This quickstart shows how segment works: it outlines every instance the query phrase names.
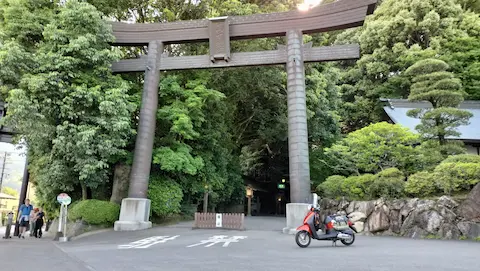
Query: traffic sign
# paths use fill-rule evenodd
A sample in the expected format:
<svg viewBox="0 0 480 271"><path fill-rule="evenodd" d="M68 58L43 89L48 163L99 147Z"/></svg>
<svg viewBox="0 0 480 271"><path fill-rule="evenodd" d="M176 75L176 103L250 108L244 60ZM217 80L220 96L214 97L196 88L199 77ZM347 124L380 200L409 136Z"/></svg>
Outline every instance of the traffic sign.
<svg viewBox="0 0 480 271"><path fill-rule="evenodd" d="M71 202L71 198L68 194L64 193L62 193L57 196L57 200L60 204L69 205Z"/></svg>

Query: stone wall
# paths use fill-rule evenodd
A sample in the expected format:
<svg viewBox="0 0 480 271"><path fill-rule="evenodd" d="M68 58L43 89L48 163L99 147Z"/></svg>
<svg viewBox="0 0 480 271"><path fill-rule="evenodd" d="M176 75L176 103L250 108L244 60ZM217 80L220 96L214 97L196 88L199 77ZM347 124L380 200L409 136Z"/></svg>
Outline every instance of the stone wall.
<svg viewBox="0 0 480 271"><path fill-rule="evenodd" d="M75 237L87 232L95 231L105 229L105 226L102 226L90 225L83 221L79 220L79 221L72 222L74 221L68 221L67 224L67 230L66 235L70 238ZM49 234L53 237L58 230L58 223L59 223L58 219L54 219L49 229Z"/></svg>
<svg viewBox="0 0 480 271"><path fill-rule="evenodd" d="M466 200L462 202L458 202L447 196L443 196L436 200L417 199L419 198L409 199L388 200L381 199L374 201L348 201L342 200L338 201L326 199L322 199L320 203L322 211L322 216L334 213L342 213L348 215L358 230L366 234L383 235L396 235L414 238L422 238L433 236L437 238L450 239L466 238L473 239L480 237L480 183L471 192Z"/></svg>

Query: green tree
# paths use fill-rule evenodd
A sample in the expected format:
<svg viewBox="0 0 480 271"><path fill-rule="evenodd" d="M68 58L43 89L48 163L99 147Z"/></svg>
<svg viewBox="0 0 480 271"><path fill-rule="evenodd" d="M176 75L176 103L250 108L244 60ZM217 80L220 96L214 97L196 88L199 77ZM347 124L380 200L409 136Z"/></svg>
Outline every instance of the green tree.
<svg viewBox="0 0 480 271"><path fill-rule="evenodd" d="M354 164L358 172L367 172L376 173L388 168L394 167L406 172L410 172L414 166L412 163L417 154L417 150L415 149L414 145L419 142L419 137L415 134L407 129L398 125L389 124L385 122L381 122L366 127L349 134L342 140L326 149L326 154L340 162L345 161Z"/></svg>
<svg viewBox="0 0 480 271"><path fill-rule="evenodd" d="M383 109L379 101L379 97L407 98L410 91L410 82L404 71L419 60L447 54L450 52L444 49L446 44L459 37L478 37L477 29L480 22L479 16L463 10L456 0L383 0L373 15L367 18L363 27L345 31L337 36L336 43L341 44L357 42L361 45L361 58L355 63L348 61L339 63L345 70L341 77L341 89L343 102L340 113L341 113L344 131L349 132L381 120Z"/></svg>
<svg viewBox="0 0 480 271"><path fill-rule="evenodd" d="M14 189L13 188L4 186L4 188L3 186L1 192L11 196L18 197L18 191L17 191Z"/></svg>
<svg viewBox="0 0 480 271"><path fill-rule="evenodd" d="M17 131L26 139L31 157L32 177L46 198L52 197L55 190L73 191L78 186L82 186L82 197L87 199L87 188L95 189L107 182L110 164L125 154L123 149L133 133L130 119L134 106L129 100L129 84L117 76L112 76L110 72L110 63L120 58L119 52L111 48L109 44L113 39L111 28L94 7L84 2L68 1L45 27L43 34L43 40L39 45L34 58L37 67L23 76L19 89L12 90L8 99L9 107L6 124Z"/></svg>
<svg viewBox="0 0 480 271"><path fill-rule="evenodd" d="M427 108L413 109L408 112L409 116L421 119L421 123L415 128L427 139L436 138L441 145L445 145L447 137L456 136L461 134L455 130L458 126L468 124L468 119L473 115L469 112L455 108L464 100L465 92L462 90L461 81L453 76L455 75L447 71L448 66L445 62L437 59L428 59L417 62L406 70L406 74L413 77L413 83L409 97L409 101L429 101L433 108Z"/></svg>
<svg viewBox="0 0 480 271"><path fill-rule="evenodd" d="M33 54L37 47L37 43L42 40L42 33L44 26L48 23L51 18L53 10L53 3L48 0L0 0L0 67L0 99L5 101L11 89L17 88L24 73L34 68Z"/></svg>
<svg viewBox="0 0 480 271"><path fill-rule="evenodd" d="M444 47L449 51L441 59L448 63L451 68L452 72L454 72L462 82L463 88L468 94L467 99L480 100L480 37L460 37L448 42ZM479 36L480 32L478 32Z"/></svg>

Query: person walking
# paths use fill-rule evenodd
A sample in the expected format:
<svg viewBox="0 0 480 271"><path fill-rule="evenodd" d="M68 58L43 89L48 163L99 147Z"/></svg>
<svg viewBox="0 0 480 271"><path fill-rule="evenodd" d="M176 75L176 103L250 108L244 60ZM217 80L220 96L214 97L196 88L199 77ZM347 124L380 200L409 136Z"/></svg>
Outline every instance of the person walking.
<svg viewBox="0 0 480 271"><path fill-rule="evenodd" d="M36 218L38 212L38 208L34 208L32 212L30 214L29 232L29 235L32 237L34 233L35 228L35 224Z"/></svg>
<svg viewBox="0 0 480 271"><path fill-rule="evenodd" d="M43 208L39 208L39 209L36 215L35 222L35 227L34 232L33 234L35 238L41 238L43 233L42 232L42 228L44 224L44 217L45 215L43 211Z"/></svg>
<svg viewBox="0 0 480 271"><path fill-rule="evenodd" d="M30 205L30 201L29 199L25 199L25 203L20 206L19 211L17 216L19 224L19 233L18 238L25 238L24 236L26 229L27 226L29 226L30 213L31 213L33 209L33 205Z"/></svg>

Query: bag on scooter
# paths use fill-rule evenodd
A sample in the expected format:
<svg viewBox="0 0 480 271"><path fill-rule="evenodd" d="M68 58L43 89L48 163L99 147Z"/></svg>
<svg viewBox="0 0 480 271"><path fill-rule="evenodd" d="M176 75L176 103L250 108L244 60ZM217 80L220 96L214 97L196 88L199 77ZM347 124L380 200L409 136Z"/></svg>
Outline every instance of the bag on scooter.
<svg viewBox="0 0 480 271"><path fill-rule="evenodd" d="M336 230L344 230L348 228L349 228L348 221L348 217L344 216L336 216L332 217L333 228Z"/></svg>

